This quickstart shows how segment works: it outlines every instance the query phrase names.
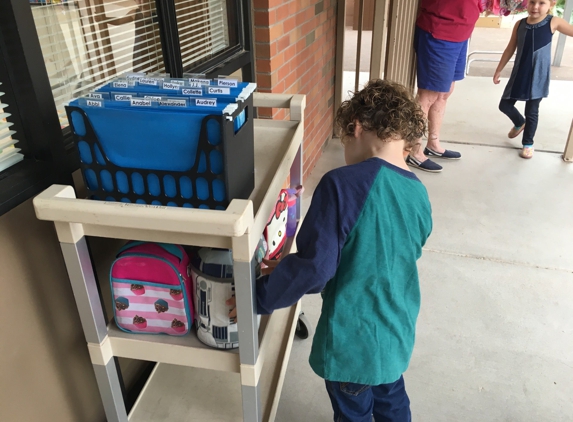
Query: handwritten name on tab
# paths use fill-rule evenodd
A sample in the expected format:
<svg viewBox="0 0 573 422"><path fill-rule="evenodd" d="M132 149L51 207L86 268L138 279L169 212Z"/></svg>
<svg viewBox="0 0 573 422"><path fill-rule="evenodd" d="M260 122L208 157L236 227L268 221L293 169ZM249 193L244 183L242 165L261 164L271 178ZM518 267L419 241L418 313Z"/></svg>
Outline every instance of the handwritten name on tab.
<svg viewBox="0 0 573 422"><path fill-rule="evenodd" d="M218 79L217 84L219 85L217 86L232 87L238 87L238 81L233 79Z"/></svg>
<svg viewBox="0 0 573 422"><path fill-rule="evenodd" d="M183 88L180 92L184 95L189 95L202 96L203 94L203 90L200 88Z"/></svg>
<svg viewBox="0 0 573 422"><path fill-rule="evenodd" d="M130 101L131 106L146 107L151 107L152 105L152 104L151 100L143 99L131 99L131 103Z"/></svg>
<svg viewBox="0 0 573 422"><path fill-rule="evenodd" d="M185 99L168 99L166 100L160 101L159 104L161 106L165 106L182 107L186 107L187 103Z"/></svg>
<svg viewBox="0 0 573 422"><path fill-rule="evenodd" d="M209 87L208 86L207 91L209 94L216 94L229 95L230 93L230 88L214 87Z"/></svg>
<svg viewBox="0 0 573 422"><path fill-rule="evenodd" d="M86 103L87 106L94 107L103 107L103 105L102 101L91 100L87 100Z"/></svg>
<svg viewBox="0 0 573 422"><path fill-rule="evenodd" d="M216 107L217 105L217 100L215 99L195 99L195 105L198 106Z"/></svg>
<svg viewBox="0 0 573 422"><path fill-rule="evenodd" d="M163 89L168 90L179 90L181 86L179 84L175 83L168 83L164 82L163 85Z"/></svg>
<svg viewBox="0 0 573 422"><path fill-rule="evenodd" d="M149 78L142 78L139 80L139 84L142 85L152 85L157 86L159 81L157 79Z"/></svg>
<svg viewBox="0 0 573 422"><path fill-rule="evenodd" d="M193 78L189 78L189 82L192 83L198 83L202 85L210 85L210 81L211 82L209 79Z"/></svg>

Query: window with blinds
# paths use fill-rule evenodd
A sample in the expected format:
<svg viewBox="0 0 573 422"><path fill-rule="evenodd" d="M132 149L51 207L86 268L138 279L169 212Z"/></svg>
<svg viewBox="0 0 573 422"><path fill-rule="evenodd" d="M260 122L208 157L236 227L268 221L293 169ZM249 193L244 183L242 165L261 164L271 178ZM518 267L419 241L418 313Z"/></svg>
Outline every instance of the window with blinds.
<svg viewBox="0 0 573 422"><path fill-rule="evenodd" d="M85 0L69 1L64 3L54 4L31 4L35 24L62 128L68 126L64 106L72 99L83 95L95 89L109 80L126 72L165 72L164 68L159 29L153 0Z"/></svg>
<svg viewBox="0 0 573 422"><path fill-rule="evenodd" d="M175 0L175 5L183 68L186 69L205 62L231 46L231 38L234 34L229 35L229 11L227 7L227 0Z"/></svg>
<svg viewBox="0 0 573 422"><path fill-rule="evenodd" d="M18 152L21 150L14 145L19 142L11 137L17 132L10 129L12 125L9 120L10 114L4 112L4 108L8 105L2 102L2 97L5 92L1 92L2 86L2 82L0 82L0 172L23 160L24 156Z"/></svg>
<svg viewBox="0 0 573 422"><path fill-rule="evenodd" d="M166 72L161 47L160 30L154 0L90 0L66 1L58 0L58 3L30 3L62 128L68 126L64 105L74 98L84 95L113 78L126 72ZM183 68L189 69L214 57L228 48L237 44L237 35L229 29L230 18L227 2L230 2L231 15L235 14L232 0L175 0L176 16Z"/></svg>

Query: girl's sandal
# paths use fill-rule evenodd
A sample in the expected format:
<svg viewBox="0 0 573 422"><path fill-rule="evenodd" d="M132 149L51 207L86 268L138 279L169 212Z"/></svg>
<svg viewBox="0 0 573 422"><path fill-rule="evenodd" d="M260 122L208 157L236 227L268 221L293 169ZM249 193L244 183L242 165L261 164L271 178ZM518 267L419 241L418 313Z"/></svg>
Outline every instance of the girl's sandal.
<svg viewBox="0 0 573 422"><path fill-rule="evenodd" d="M512 127L508 134L508 138L512 139L516 137L523 131L525 127L525 123L519 127Z"/></svg>
<svg viewBox="0 0 573 422"><path fill-rule="evenodd" d="M529 159L533 157L534 150L533 146L524 146L521 151L519 155L523 158L525 159Z"/></svg>

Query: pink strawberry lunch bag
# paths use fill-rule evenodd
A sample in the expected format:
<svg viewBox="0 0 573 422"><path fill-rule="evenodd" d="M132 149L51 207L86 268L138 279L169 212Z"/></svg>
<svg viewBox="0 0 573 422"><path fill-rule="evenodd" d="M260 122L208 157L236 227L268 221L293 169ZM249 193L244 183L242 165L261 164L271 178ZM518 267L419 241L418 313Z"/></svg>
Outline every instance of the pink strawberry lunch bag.
<svg viewBox="0 0 573 422"><path fill-rule="evenodd" d="M144 242L130 242L119 251L111 267L110 274L111 289L114 303L114 315L117 326L124 331L131 333L164 334L179 336L187 334L193 324L193 302L191 294L191 283L188 271L189 257L181 246L171 244Z"/></svg>

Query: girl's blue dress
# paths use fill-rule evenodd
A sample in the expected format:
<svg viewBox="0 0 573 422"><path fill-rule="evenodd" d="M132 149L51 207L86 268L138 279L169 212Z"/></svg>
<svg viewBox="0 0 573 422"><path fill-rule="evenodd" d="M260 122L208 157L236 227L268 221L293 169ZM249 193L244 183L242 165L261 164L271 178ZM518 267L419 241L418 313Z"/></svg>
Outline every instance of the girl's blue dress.
<svg viewBox="0 0 573 422"><path fill-rule="evenodd" d="M553 34L550 23L553 16L549 15L542 21L533 25L528 24L526 18L520 20L517 32L517 52L515 61L511 76L505 89L503 94L502 99L512 99L524 101L548 97L549 89L551 62L551 46Z"/></svg>

